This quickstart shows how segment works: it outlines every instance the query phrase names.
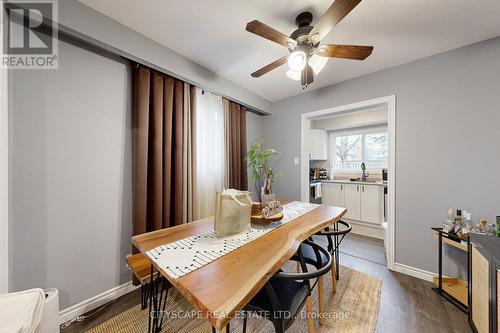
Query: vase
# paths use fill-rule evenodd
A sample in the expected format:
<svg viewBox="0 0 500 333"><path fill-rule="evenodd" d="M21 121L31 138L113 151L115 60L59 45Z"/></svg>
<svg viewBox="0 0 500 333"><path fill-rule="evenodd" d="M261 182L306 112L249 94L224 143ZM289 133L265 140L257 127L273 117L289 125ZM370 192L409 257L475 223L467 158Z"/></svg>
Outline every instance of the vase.
<svg viewBox="0 0 500 333"><path fill-rule="evenodd" d="M265 204L271 201L274 201L276 197L276 194L274 193L267 194L261 193L261 196L262 206L265 206Z"/></svg>

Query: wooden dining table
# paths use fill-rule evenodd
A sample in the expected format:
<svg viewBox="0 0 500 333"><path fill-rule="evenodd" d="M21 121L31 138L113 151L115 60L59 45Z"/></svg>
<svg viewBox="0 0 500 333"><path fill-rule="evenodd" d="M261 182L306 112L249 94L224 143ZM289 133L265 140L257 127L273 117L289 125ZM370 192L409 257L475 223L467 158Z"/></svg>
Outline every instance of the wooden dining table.
<svg viewBox="0 0 500 333"><path fill-rule="evenodd" d="M287 223L277 227L268 233L246 244L210 263L179 278L175 279L165 272L150 259L152 266L200 312L218 332L225 332L227 324L235 314L245 306L274 274L295 254L302 242L319 231L339 221L346 212L345 208L321 205ZM132 237L132 243L142 254L153 248L204 232L213 230L213 216L194 222L150 232Z"/></svg>

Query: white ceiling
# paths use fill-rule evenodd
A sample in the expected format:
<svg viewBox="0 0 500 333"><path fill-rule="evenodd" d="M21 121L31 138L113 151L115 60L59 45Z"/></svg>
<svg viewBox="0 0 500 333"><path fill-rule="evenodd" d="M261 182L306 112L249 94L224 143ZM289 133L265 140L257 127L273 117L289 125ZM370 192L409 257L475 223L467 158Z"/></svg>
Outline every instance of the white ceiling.
<svg viewBox="0 0 500 333"><path fill-rule="evenodd" d="M250 78L250 73L289 52L285 48L245 31L246 23L255 19L259 20L286 34L290 34L295 29L294 20L298 13L309 9L314 15L313 25L331 4L333 0L190 0L176 1L154 0L145 1L129 0L79 0L83 3L173 50L191 60L208 68L235 83L271 101L299 94L303 91L298 82L289 79L285 76L287 65L282 66L258 79ZM312 85L308 87L308 91L353 78L500 35L500 0L364 0L324 39L324 43L374 45L374 53L365 61L331 59Z"/></svg>

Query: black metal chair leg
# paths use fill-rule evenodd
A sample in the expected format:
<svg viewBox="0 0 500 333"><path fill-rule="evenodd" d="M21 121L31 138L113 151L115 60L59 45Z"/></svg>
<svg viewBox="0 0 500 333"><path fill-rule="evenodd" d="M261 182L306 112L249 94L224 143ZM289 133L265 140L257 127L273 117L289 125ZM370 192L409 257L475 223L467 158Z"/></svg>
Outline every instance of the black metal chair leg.
<svg viewBox="0 0 500 333"><path fill-rule="evenodd" d="M285 331L284 327L283 322L282 320L272 323L274 324L275 332L278 333L284 333Z"/></svg>
<svg viewBox="0 0 500 333"><path fill-rule="evenodd" d="M228 323L226 327L226 332L229 333L230 331L230 324ZM215 327L212 326L212 333L216 333L216 331Z"/></svg>
<svg viewBox="0 0 500 333"><path fill-rule="evenodd" d="M340 259L339 246L340 244L338 235L336 235L335 238L335 257L336 273L336 277L338 281L340 277ZM335 230L337 231L339 230L338 225L339 224L335 224Z"/></svg>
<svg viewBox="0 0 500 333"><path fill-rule="evenodd" d="M246 333L247 323L247 312L244 312L243 325L243 333Z"/></svg>
<svg viewBox="0 0 500 333"><path fill-rule="evenodd" d="M328 241L328 250L331 256L335 258L336 280L339 280L340 276L340 245L346 235L347 234L352 231L352 226L348 223L344 221L340 220L330 228L325 228L325 230L317 233L316 235L321 236L326 236ZM346 229L341 230L338 225L343 225Z"/></svg>
<svg viewBox="0 0 500 333"><path fill-rule="evenodd" d="M336 257L336 263L335 261L336 267L336 277L338 281L340 278L340 256L339 247L340 243L337 244Z"/></svg>

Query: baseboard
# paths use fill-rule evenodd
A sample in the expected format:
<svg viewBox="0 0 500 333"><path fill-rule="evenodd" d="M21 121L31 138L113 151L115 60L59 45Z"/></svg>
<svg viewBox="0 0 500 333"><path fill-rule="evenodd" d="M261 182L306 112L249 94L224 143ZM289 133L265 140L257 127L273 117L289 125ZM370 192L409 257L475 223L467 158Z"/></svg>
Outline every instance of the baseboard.
<svg viewBox="0 0 500 333"><path fill-rule="evenodd" d="M106 291L63 310L59 314L59 322L60 324L64 323L100 306L101 306L110 301L128 293L138 288L138 286L134 286L131 281L123 284Z"/></svg>
<svg viewBox="0 0 500 333"><path fill-rule="evenodd" d="M394 271L408 275L427 281L432 282L435 274L431 272L427 271L417 268L398 263L394 263Z"/></svg>
<svg viewBox="0 0 500 333"><path fill-rule="evenodd" d="M373 238L382 239L383 241L384 237L384 230L380 227L361 224L359 222L347 220L351 225L352 227L352 233L355 234L367 236Z"/></svg>

